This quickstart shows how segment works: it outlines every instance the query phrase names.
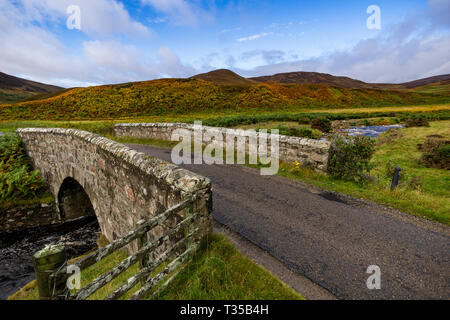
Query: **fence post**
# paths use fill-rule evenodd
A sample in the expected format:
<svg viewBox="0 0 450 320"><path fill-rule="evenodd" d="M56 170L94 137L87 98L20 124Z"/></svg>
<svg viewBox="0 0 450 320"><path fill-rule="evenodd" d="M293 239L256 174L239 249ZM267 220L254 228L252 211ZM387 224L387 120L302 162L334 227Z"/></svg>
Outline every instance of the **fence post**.
<svg viewBox="0 0 450 320"><path fill-rule="evenodd" d="M398 186L400 175L400 173L402 169L398 166L395 169L395 170L393 178L391 185L391 191L392 191Z"/></svg>
<svg viewBox="0 0 450 320"><path fill-rule="evenodd" d="M144 247L148 242L148 237L147 233L145 233L137 239L138 251ZM148 253L146 253L140 257L139 262L139 266L140 270L144 269L148 264ZM137 228L141 227L142 225L146 223L146 221L145 220L141 220L137 222ZM147 282L150 277L149 275L149 277L145 277L141 280L141 284L143 285Z"/></svg>
<svg viewBox="0 0 450 320"><path fill-rule="evenodd" d="M62 244L51 244L46 246L41 250L37 252L33 255L33 262L36 278L39 294L39 300L56 300L63 296L67 289L65 281L56 281L59 279L53 276L60 268L66 264L67 258L65 246Z"/></svg>
<svg viewBox="0 0 450 320"><path fill-rule="evenodd" d="M190 206L188 206L185 210L185 219L192 217L192 216L194 213L195 199L194 202L192 202ZM194 225L194 221L191 221L185 229L185 236L189 235L193 231L195 227ZM191 247L195 240L194 241L194 237L192 237L186 244L186 249L190 247Z"/></svg>

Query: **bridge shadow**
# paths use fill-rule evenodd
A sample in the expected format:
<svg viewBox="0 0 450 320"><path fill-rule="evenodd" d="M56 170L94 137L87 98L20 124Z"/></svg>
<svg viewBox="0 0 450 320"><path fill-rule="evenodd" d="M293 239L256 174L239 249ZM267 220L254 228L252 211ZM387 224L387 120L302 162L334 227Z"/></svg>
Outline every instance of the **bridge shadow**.
<svg viewBox="0 0 450 320"><path fill-rule="evenodd" d="M84 189L74 178L68 177L62 183L58 193L58 202L60 218L63 221L72 220L80 217L89 216L95 216L95 212L91 201L88 195Z"/></svg>

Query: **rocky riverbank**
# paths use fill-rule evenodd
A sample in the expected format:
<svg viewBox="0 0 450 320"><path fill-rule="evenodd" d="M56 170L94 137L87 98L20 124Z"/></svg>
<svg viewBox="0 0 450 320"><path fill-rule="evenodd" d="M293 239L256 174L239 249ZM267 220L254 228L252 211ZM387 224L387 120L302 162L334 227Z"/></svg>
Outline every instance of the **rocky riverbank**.
<svg viewBox="0 0 450 320"><path fill-rule="evenodd" d="M61 242L66 245L69 258L77 257L91 250L97 246L96 242L100 232L98 222L95 216L88 216L58 225L53 225L28 229L17 232L0 232L0 300L5 300L13 293L34 279L34 272L32 260L32 255L46 245L52 243Z"/></svg>

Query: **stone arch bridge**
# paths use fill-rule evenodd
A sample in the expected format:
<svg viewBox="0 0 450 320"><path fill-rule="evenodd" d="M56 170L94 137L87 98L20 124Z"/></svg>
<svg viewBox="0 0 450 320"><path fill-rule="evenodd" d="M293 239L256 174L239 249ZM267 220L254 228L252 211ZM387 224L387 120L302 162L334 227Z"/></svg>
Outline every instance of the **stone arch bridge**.
<svg viewBox="0 0 450 320"><path fill-rule="evenodd" d="M212 229L212 214L211 185L208 179L164 161L133 150L123 145L100 136L85 131L70 129L29 128L17 130L26 151L35 169L39 170L47 183L57 202L58 212L60 221L73 219L84 215L95 214L99 222L102 232L110 242L115 240L135 228L137 222L142 219L149 219L161 213L192 195L198 195L192 209L200 213L195 223L199 230L198 236L204 235ZM154 231L161 234L165 231L161 228Z"/></svg>

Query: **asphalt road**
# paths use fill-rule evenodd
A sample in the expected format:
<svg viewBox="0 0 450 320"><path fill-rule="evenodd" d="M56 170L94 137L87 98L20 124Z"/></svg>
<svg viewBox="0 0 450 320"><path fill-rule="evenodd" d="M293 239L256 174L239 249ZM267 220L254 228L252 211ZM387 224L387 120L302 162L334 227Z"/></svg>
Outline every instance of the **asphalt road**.
<svg viewBox="0 0 450 320"><path fill-rule="evenodd" d="M184 165L185 168L211 179L213 187L213 215L215 220L262 248L293 271L310 279L340 299L450 299L450 228L389 210L382 207L324 191L287 178L275 176L261 176L257 170L242 166L218 165ZM379 265L381 272L381 290L368 290L366 282L369 276L366 272L370 265ZM130 144L136 150L170 161L170 149Z"/></svg>

